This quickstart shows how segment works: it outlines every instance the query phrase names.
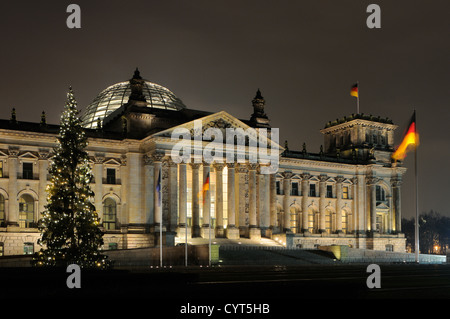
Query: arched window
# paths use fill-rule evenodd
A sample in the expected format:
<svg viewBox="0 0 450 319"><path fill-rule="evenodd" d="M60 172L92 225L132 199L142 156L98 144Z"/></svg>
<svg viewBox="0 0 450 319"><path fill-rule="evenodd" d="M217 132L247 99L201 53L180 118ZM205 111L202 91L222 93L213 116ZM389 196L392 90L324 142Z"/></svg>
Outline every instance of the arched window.
<svg viewBox="0 0 450 319"><path fill-rule="evenodd" d="M342 231L343 233L347 233L347 229L348 225L347 224L348 220L347 211L343 209L341 212L341 217Z"/></svg>
<svg viewBox="0 0 450 319"><path fill-rule="evenodd" d="M381 203L386 201L386 194L385 189L381 186L377 185L376 188L376 198L377 204Z"/></svg>
<svg viewBox="0 0 450 319"><path fill-rule="evenodd" d="M105 199L103 207L103 226L105 230L115 230L116 228L117 208L117 207L116 203L114 199L108 197L108 198Z"/></svg>
<svg viewBox="0 0 450 319"><path fill-rule="evenodd" d="M4 196L0 194L0 227L4 227L6 226L6 222L5 217L6 219L5 212L5 200Z"/></svg>
<svg viewBox="0 0 450 319"><path fill-rule="evenodd" d="M326 209L325 212L325 229L328 234L331 234L332 232L332 212L328 209Z"/></svg>
<svg viewBox="0 0 450 319"><path fill-rule="evenodd" d="M19 226L25 228L30 228L35 227L34 214L34 201L33 197L27 194L25 194L20 197L19 202Z"/></svg>

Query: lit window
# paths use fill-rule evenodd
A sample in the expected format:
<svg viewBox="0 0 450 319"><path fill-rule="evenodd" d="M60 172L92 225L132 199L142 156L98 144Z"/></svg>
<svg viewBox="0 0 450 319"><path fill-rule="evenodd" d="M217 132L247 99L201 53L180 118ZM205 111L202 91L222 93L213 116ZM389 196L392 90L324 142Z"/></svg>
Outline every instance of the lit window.
<svg viewBox="0 0 450 319"><path fill-rule="evenodd" d="M349 199L349 190L348 186L343 186L343 190L342 197L344 199Z"/></svg>
<svg viewBox="0 0 450 319"><path fill-rule="evenodd" d="M5 221L5 201L4 197L0 194L0 227L4 227L6 226Z"/></svg>
<svg viewBox="0 0 450 319"><path fill-rule="evenodd" d="M25 228L30 228L35 226L34 223L34 199L29 195L24 195L20 197L19 202L19 226Z"/></svg>
<svg viewBox="0 0 450 319"><path fill-rule="evenodd" d="M27 242L25 243L24 244L24 254L26 255L30 255L34 254L34 244L32 243Z"/></svg>
<svg viewBox="0 0 450 319"><path fill-rule="evenodd" d="M116 228L117 208L116 202L112 198L108 198L104 200L103 213L103 226L105 230L115 230Z"/></svg>

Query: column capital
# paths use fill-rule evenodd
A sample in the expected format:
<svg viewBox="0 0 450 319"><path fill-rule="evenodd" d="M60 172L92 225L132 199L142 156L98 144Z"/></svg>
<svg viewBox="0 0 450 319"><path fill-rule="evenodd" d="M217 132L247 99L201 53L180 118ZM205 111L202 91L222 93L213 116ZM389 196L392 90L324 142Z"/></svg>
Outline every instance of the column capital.
<svg viewBox="0 0 450 319"><path fill-rule="evenodd" d="M302 181L308 181L311 177L312 176L308 173L304 173L300 174L300 175L302 179Z"/></svg>
<svg viewBox="0 0 450 319"><path fill-rule="evenodd" d="M165 154L160 152L154 152L156 153L146 154L150 157L151 157L154 162L162 162L164 157L165 157Z"/></svg>
<svg viewBox="0 0 450 319"><path fill-rule="evenodd" d="M205 167L206 165L206 167L210 167L211 165L211 163L203 160L201 164Z"/></svg>
<svg viewBox="0 0 450 319"><path fill-rule="evenodd" d="M342 176L337 176L335 179L337 183L341 183L339 184L344 183L342 182L346 179Z"/></svg>
<svg viewBox="0 0 450 319"><path fill-rule="evenodd" d="M212 165L216 171L222 171L225 166L225 164L223 163L215 163Z"/></svg>
<svg viewBox="0 0 450 319"><path fill-rule="evenodd" d="M17 158L19 153L19 148L17 147L10 147L8 150L8 157L11 158Z"/></svg>
<svg viewBox="0 0 450 319"><path fill-rule="evenodd" d="M46 160L48 159L50 155L50 151L47 149L39 149L38 154L38 159L41 160Z"/></svg>
<svg viewBox="0 0 450 319"><path fill-rule="evenodd" d="M284 179L291 179L293 175L294 174L290 171L286 171L282 173L281 173Z"/></svg>
<svg viewBox="0 0 450 319"><path fill-rule="evenodd" d="M242 163L238 165L235 168L237 169L238 173L246 173L248 172L248 168L246 164L244 163Z"/></svg>
<svg viewBox="0 0 450 319"><path fill-rule="evenodd" d="M126 166L127 164L127 157L126 155L122 155L120 158L120 162L121 166Z"/></svg>
<svg viewBox="0 0 450 319"><path fill-rule="evenodd" d="M152 165L153 163L154 162L152 157L147 155L146 153L143 157L144 161L144 165Z"/></svg>
<svg viewBox="0 0 450 319"><path fill-rule="evenodd" d="M95 153L94 156L94 163L97 164L102 164L104 162L105 158L105 154L103 153Z"/></svg>
<svg viewBox="0 0 450 319"><path fill-rule="evenodd" d="M259 166L259 164L257 163L248 163L247 166L248 169L253 171L257 170L257 169Z"/></svg>
<svg viewBox="0 0 450 319"><path fill-rule="evenodd" d="M226 163L227 168L230 169L234 169L236 167L236 163L232 162L233 163Z"/></svg>
<svg viewBox="0 0 450 319"><path fill-rule="evenodd" d="M401 178L397 177L392 177L394 178L391 178L390 182L392 187L399 187L401 186L403 182Z"/></svg>
<svg viewBox="0 0 450 319"><path fill-rule="evenodd" d="M369 186L375 186L380 180L379 178L372 176L367 176L366 179L366 184Z"/></svg>
<svg viewBox="0 0 450 319"><path fill-rule="evenodd" d="M201 164L202 163L189 163L189 165L190 165L192 169L199 169L199 168Z"/></svg>
<svg viewBox="0 0 450 319"><path fill-rule="evenodd" d="M321 174L320 176L319 174L319 179L320 183L324 183L328 180L328 176L325 174Z"/></svg>

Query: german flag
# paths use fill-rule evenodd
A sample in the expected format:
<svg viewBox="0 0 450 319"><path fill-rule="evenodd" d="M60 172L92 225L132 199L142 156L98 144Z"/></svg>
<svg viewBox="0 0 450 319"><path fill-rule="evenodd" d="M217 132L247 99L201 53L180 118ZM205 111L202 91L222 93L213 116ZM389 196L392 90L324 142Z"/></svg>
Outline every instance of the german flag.
<svg viewBox="0 0 450 319"><path fill-rule="evenodd" d="M350 95L356 97L358 97L358 83L354 84L351 88Z"/></svg>
<svg viewBox="0 0 450 319"><path fill-rule="evenodd" d="M418 146L419 144L419 136L416 129L416 117L415 110L414 112L408 126L406 133L404 134L402 142L397 149L392 155L393 160L402 160L406 157L406 153L412 149L413 148Z"/></svg>
<svg viewBox="0 0 450 319"><path fill-rule="evenodd" d="M202 194L203 200L203 204L205 201L205 194L209 189L210 184L210 180L209 173L208 173L204 183L203 186L201 194ZM200 193L198 195L200 198Z"/></svg>

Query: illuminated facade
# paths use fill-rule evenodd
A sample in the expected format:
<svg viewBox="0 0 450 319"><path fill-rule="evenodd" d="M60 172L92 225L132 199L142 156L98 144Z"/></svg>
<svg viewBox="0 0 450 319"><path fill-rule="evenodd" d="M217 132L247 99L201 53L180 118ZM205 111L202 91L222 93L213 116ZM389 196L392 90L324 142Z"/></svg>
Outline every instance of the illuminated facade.
<svg viewBox="0 0 450 319"><path fill-rule="evenodd" d="M336 244L368 249L405 251L405 239L401 231L401 181L406 169L391 162L390 156L393 150L393 133L396 128L389 120L365 116L360 114L330 122L321 131L324 135L324 145L319 153L308 152L305 145L301 151L290 150L287 145L280 147L279 168L275 174L262 174L260 163L175 163L169 154L176 142L170 137L175 128L193 129L193 121L200 120L204 128L270 128L270 121L264 110L265 102L259 90L252 102L254 111L248 119L238 119L224 111L215 113L189 109L168 88L143 80L137 70L132 79L106 88L84 111L82 118L89 140L88 146L94 177L92 188L96 195L93 201L101 219L105 242L104 249L119 249L154 246L158 241L161 226L165 245L172 245L178 240L182 242L186 233L188 237L208 237L211 226L212 236L234 239L245 237L258 240L262 237L272 238L286 245L305 248ZM36 242L40 234L35 226L46 202L45 188L48 183L48 167L59 126L45 123L45 116L39 124L16 121L14 113L9 121L0 119L0 255L13 255L31 253L40 249ZM201 193L206 176L210 176L209 191ZM246 159L253 150L246 144L245 149Z"/></svg>

